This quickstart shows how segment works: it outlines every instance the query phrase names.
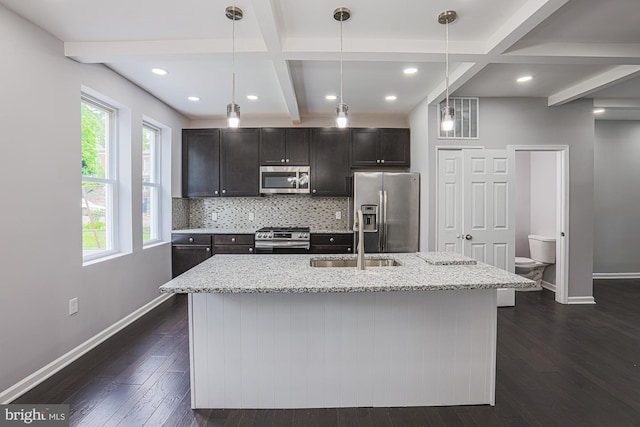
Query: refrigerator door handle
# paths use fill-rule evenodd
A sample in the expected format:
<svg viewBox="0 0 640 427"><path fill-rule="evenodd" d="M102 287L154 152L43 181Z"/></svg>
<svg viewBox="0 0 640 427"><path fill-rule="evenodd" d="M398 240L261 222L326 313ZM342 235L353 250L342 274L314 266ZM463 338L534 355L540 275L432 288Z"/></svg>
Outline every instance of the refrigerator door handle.
<svg viewBox="0 0 640 427"><path fill-rule="evenodd" d="M386 253L387 243L387 205L388 199L386 190L384 190L383 193L383 208L384 212L383 219L383 242L382 251Z"/></svg>
<svg viewBox="0 0 640 427"><path fill-rule="evenodd" d="M377 217L377 222L376 227L378 231L378 246L383 253L384 232L383 227L384 222L384 218L382 217L383 213L383 205L384 201L383 196L383 191L378 191L379 195L379 211Z"/></svg>

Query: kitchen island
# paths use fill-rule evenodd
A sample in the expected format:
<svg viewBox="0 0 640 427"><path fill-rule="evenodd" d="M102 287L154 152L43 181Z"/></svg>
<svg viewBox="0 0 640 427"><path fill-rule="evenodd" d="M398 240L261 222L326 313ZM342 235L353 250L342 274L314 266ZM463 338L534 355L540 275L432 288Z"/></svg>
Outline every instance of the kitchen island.
<svg viewBox="0 0 640 427"><path fill-rule="evenodd" d="M191 393L193 408L291 408L495 404L496 318L496 288L534 288L534 282L499 269L453 254L419 253L367 255L367 259L391 258L398 265L357 270L353 267L311 267L312 259L334 260L355 259L351 256L273 255L217 255L161 286L161 292L189 294Z"/></svg>

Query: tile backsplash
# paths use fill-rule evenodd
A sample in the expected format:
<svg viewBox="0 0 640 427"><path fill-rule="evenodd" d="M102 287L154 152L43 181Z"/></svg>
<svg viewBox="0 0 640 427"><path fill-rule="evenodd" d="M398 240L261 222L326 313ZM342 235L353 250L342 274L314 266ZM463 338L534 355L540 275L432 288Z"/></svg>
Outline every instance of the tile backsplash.
<svg viewBox="0 0 640 427"><path fill-rule="evenodd" d="M306 196L270 196L264 197L239 198L175 199L173 205L173 229L195 228L256 229L267 226L307 226L317 230L346 230L349 217L349 199L345 197L325 197L321 198ZM185 224L184 211L186 202L188 214L188 220ZM336 219L336 212L340 212L340 219Z"/></svg>

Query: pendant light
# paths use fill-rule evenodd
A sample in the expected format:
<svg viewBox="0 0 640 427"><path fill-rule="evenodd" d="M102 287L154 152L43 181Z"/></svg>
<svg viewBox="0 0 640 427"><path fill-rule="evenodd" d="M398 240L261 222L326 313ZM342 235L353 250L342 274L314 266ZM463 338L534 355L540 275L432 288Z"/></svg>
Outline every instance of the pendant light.
<svg viewBox="0 0 640 427"><path fill-rule="evenodd" d="M446 99L445 106L442 110L441 115L441 129L446 132L453 130L454 124L454 115L455 113L454 108L449 105L449 27L448 29L449 23L456 21L457 13L452 10L442 12L438 16L438 22L445 25L446 29L446 43L445 54L446 70L445 74L446 92Z"/></svg>
<svg viewBox="0 0 640 427"><path fill-rule="evenodd" d="M337 113L336 124L337 128L345 128L349 126L348 115L348 106L343 101L343 22L349 20L352 12L346 7L340 7L334 10L333 15L334 19L340 22L340 101L336 108Z"/></svg>
<svg viewBox="0 0 640 427"><path fill-rule="evenodd" d="M240 109L239 105L235 103L235 20L241 20L243 16L243 11L239 8L235 6L230 6L225 9L225 14L228 19L232 20L232 102L227 105L227 127L232 128L238 128L240 121Z"/></svg>

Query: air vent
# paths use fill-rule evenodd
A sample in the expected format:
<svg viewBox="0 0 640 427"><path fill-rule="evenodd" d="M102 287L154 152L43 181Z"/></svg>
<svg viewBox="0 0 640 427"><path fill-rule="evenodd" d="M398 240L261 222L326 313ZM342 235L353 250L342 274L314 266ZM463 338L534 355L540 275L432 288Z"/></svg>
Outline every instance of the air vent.
<svg viewBox="0 0 640 427"><path fill-rule="evenodd" d="M449 105L454 108L455 112L454 121L454 128L450 131L444 131L439 127L439 139L478 139L478 134L479 98L459 97L449 97ZM438 118L440 113L445 106L445 101L441 101L439 108Z"/></svg>

